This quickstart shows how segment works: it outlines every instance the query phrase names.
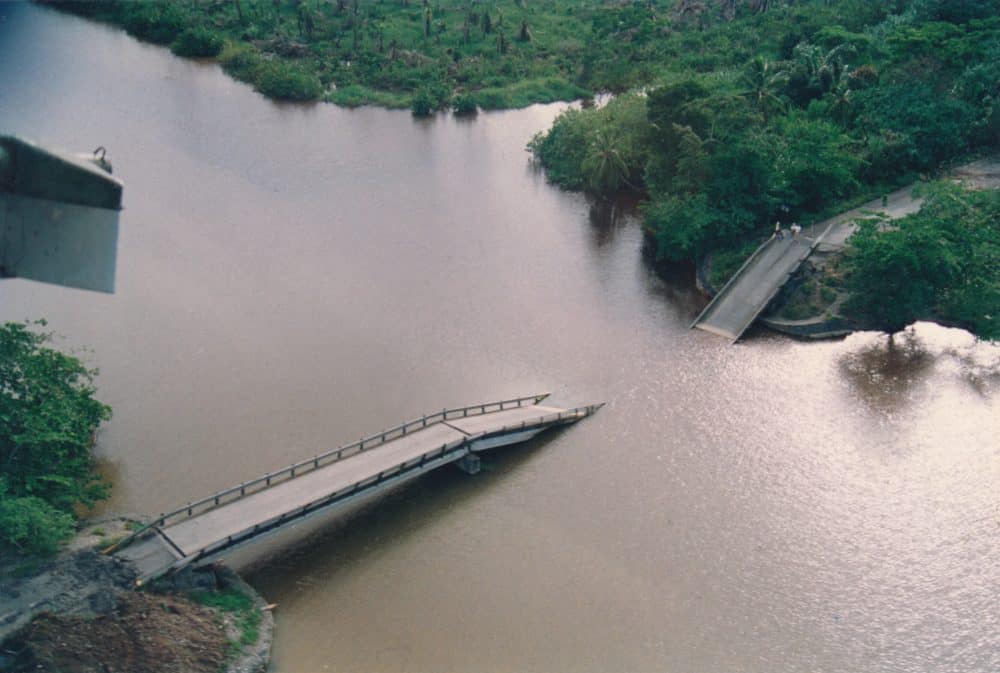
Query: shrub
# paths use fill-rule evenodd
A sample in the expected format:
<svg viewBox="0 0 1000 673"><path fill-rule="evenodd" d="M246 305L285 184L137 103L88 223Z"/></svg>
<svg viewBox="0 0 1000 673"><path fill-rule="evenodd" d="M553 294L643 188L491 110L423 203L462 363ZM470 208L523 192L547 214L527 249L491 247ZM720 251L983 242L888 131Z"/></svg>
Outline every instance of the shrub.
<svg viewBox="0 0 1000 673"><path fill-rule="evenodd" d="M69 513L59 510L40 498L31 496L10 498L5 493L0 501L0 543L12 545L22 552L41 554L49 554L55 552L60 544L73 535L74 525L74 517Z"/></svg>
<svg viewBox="0 0 1000 673"><path fill-rule="evenodd" d="M411 105L411 109L413 116L422 117L430 116L434 111L436 107L436 102L434 97L428 89L422 87L414 96Z"/></svg>
<svg viewBox="0 0 1000 673"><path fill-rule="evenodd" d="M234 77L242 81L253 83L262 62L260 55L254 48L247 45L227 44L219 55L219 60L224 70Z"/></svg>
<svg viewBox="0 0 1000 673"><path fill-rule="evenodd" d="M673 260L693 259L705 251L717 225L718 215L708 203L704 193L690 196L667 196L655 199L647 203L643 209L645 227L652 233L657 244L657 258Z"/></svg>
<svg viewBox="0 0 1000 673"><path fill-rule="evenodd" d="M171 50L178 55L187 57L208 58L217 56L222 50L224 42L220 36L206 29L200 28L192 28L184 31L175 39L171 46Z"/></svg>
<svg viewBox="0 0 1000 673"><path fill-rule="evenodd" d="M389 108L409 108L409 97L404 95L375 90L360 84L352 84L336 88L326 96L326 100L341 106L352 108L367 105L377 105Z"/></svg>
<svg viewBox="0 0 1000 673"><path fill-rule="evenodd" d="M256 88L263 94L277 99L299 101L314 101L320 98L323 88L318 77L299 68L289 63L275 59L261 63L257 70L254 82Z"/></svg>
<svg viewBox="0 0 1000 673"><path fill-rule="evenodd" d="M456 115L471 115L476 113L478 108L474 97L468 94L460 94L453 99L452 108Z"/></svg>
<svg viewBox="0 0 1000 673"><path fill-rule="evenodd" d="M582 164L586 157L587 144L592 130L596 128L597 116L585 110L570 109L557 116L548 132L538 133L529 143L528 148L545 169L549 180L564 189L582 189L586 182L582 170Z"/></svg>
<svg viewBox="0 0 1000 673"><path fill-rule="evenodd" d="M138 38L159 44L169 44L174 41L187 24L186 18L178 6L174 4L151 2L134 2L121 5L125 10L123 25L128 32Z"/></svg>
<svg viewBox="0 0 1000 673"><path fill-rule="evenodd" d="M546 169L549 180L564 188L573 189L586 188L595 193L609 195L613 194L623 187L639 188L648 155L648 138L650 129L646 116L646 102L644 97L637 95L623 95L616 98L600 109L568 110L558 116L549 132L536 135L527 147Z"/></svg>

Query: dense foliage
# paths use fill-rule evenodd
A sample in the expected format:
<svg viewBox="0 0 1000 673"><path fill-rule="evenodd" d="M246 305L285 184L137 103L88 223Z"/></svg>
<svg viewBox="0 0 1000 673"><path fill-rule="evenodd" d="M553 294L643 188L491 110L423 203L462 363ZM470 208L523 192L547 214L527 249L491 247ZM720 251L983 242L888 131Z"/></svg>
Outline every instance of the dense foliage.
<svg viewBox="0 0 1000 673"><path fill-rule="evenodd" d="M941 319L961 325L987 338L1000 339L1000 191L973 192L949 183L939 183L932 186L920 211L889 224L876 219L863 222L851 239L852 251L847 260L850 287L854 290L847 309L858 317L895 331L917 319Z"/></svg>
<svg viewBox="0 0 1000 673"><path fill-rule="evenodd" d="M974 152L997 147L1000 137L1000 0L902 0L874 3L857 0L801 0L797 2L671 2L672 11L662 11L664 3L631 3L612 11L619 19L600 24L624 47L623 82L647 85L645 96L623 102L624 107L646 108L625 122L614 107L567 111L528 145L553 182L570 189L584 189L602 197L636 185L645 198L644 221L662 259L692 259L710 250L735 249L766 236L776 220L808 222L863 196L870 197L936 172L942 165ZM991 331L976 313L992 295L945 300L930 290L927 297L893 309L910 316L927 314L929 307L985 334ZM964 270L984 274L984 283L996 285L997 267L985 265ZM636 64L651 52L663 59L660 70ZM878 320L898 326L899 318L885 314ZM875 319L871 304L856 307ZM854 290L860 294L865 283L857 280Z"/></svg>
<svg viewBox="0 0 1000 673"><path fill-rule="evenodd" d="M730 17L711 12L707 3L676 3L698 7L699 30L687 29L682 14L656 11L654 3L639 3L618 12L635 35L665 35L651 41L668 64L646 96L646 124L632 125L632 133L623 133L616 117L601 110L569 111L530 146L556 184L608 194L625 185L640 183L650 198L645 219L664 257L686 258L767 230L775 219L803 220L853 195L908 180L974 148L996 143L1000 132L1000 14L1000 3L812 1L768 4L768 10L755 12L737 3L716 3L719 7L738 6ZM602 180L585 156L608 144L609 137L621 145L648 143L648 151L620 155L625 162L616 170L630 181Z"/></svg>
<svg viewBox="0 0 1000 673"><path fill-rule="evenodd" d="M110 409L94 399L93 371L86 369L78 359L47 347L49 335L35 332L19 322L0 325L0 549L6 546L33 552L49 552L73 532L75 506L89 505L106 495L106 486L94 475L91 449L93 434L100 422L110 417Z"/></svg>

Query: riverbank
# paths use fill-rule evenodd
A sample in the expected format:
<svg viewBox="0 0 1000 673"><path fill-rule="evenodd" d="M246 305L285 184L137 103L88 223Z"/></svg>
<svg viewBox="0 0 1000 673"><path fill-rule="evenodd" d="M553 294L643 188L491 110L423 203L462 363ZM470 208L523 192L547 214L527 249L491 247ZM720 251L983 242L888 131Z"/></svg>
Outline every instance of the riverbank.
<svg viewBox="0 0 1000 673"><path fill-rule="evenodd" d="M331 102L346 107L372 105L389 108L411 108L418 116L449 108L460 114L472 114L478 109L516 109L539 103L576 100L593 95L580 81L581 59L596 9L561 1L550 7L527 8L520 2L504 0L474 11L465 1L437 2L433 8L417 2L392 6L358 3L244 2L203 4L163 0L154 3L128 2L66 2L42 0L43 4L122 28L137 39L166 46L179 56L217 60L228 74L275 100Z"/></svg>
<svg viewBox="0 0 1000 673"><path fill-rule="evenodd" d="M14 673L43 670L77 673L103 672L260 673L268 667L274 620L264 600L233 571L221 565L186 571L143 592L134 591L134 572L114 558L103 555L98 551L129 531L130 519L119 518L87 524L62 553L52 558L5 558L0 576L0 671Z"/></svg>

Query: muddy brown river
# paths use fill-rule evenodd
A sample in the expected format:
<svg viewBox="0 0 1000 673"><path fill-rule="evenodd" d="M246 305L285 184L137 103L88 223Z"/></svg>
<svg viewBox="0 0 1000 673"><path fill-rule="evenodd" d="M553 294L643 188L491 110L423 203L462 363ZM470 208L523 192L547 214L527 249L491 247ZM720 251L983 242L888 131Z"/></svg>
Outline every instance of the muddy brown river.
<svg viewBox="0 0 1000 673"><path fill-rule="evenodd" d="M564 106L418 121L407 112L274 104L211 65L184 60L106 27L26 4L0 6L0 130L80 152L104 145L126 185L115 295L103 295L19 280L0 281L0 319L43 318L99 371L100 395L116 413L100 434L99 452L115 488L105 511L151 514L428 411L545 390L562 405L608 402L598 415L564 431L490 457L487 472L471 477L450 469L426 477L362 507L287 532L232 559L269 601L278 604L272 670L282 672L924 672L996 673L1000 660L1000 350L963 332L921 323L894 338L866 332L835 342L805 343L757 330L737 345L687 327L703 304L685 271L664 280L643 260L641 230L633 218L592 212L584 198L549 187L523 148Z"/></svg>

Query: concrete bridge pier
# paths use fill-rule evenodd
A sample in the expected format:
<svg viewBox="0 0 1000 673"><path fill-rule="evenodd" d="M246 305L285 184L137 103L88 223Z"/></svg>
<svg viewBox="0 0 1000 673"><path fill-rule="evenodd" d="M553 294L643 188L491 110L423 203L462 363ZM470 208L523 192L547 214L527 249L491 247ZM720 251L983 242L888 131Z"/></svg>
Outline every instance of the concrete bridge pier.
<svg viewBox="0 0 1000 673"><path fill-rule="evenodd" d="M454 463L461 471L467 474L472 475L478 474L481 470L481 458L476 453L470 453L465 456Z"/></svg>

